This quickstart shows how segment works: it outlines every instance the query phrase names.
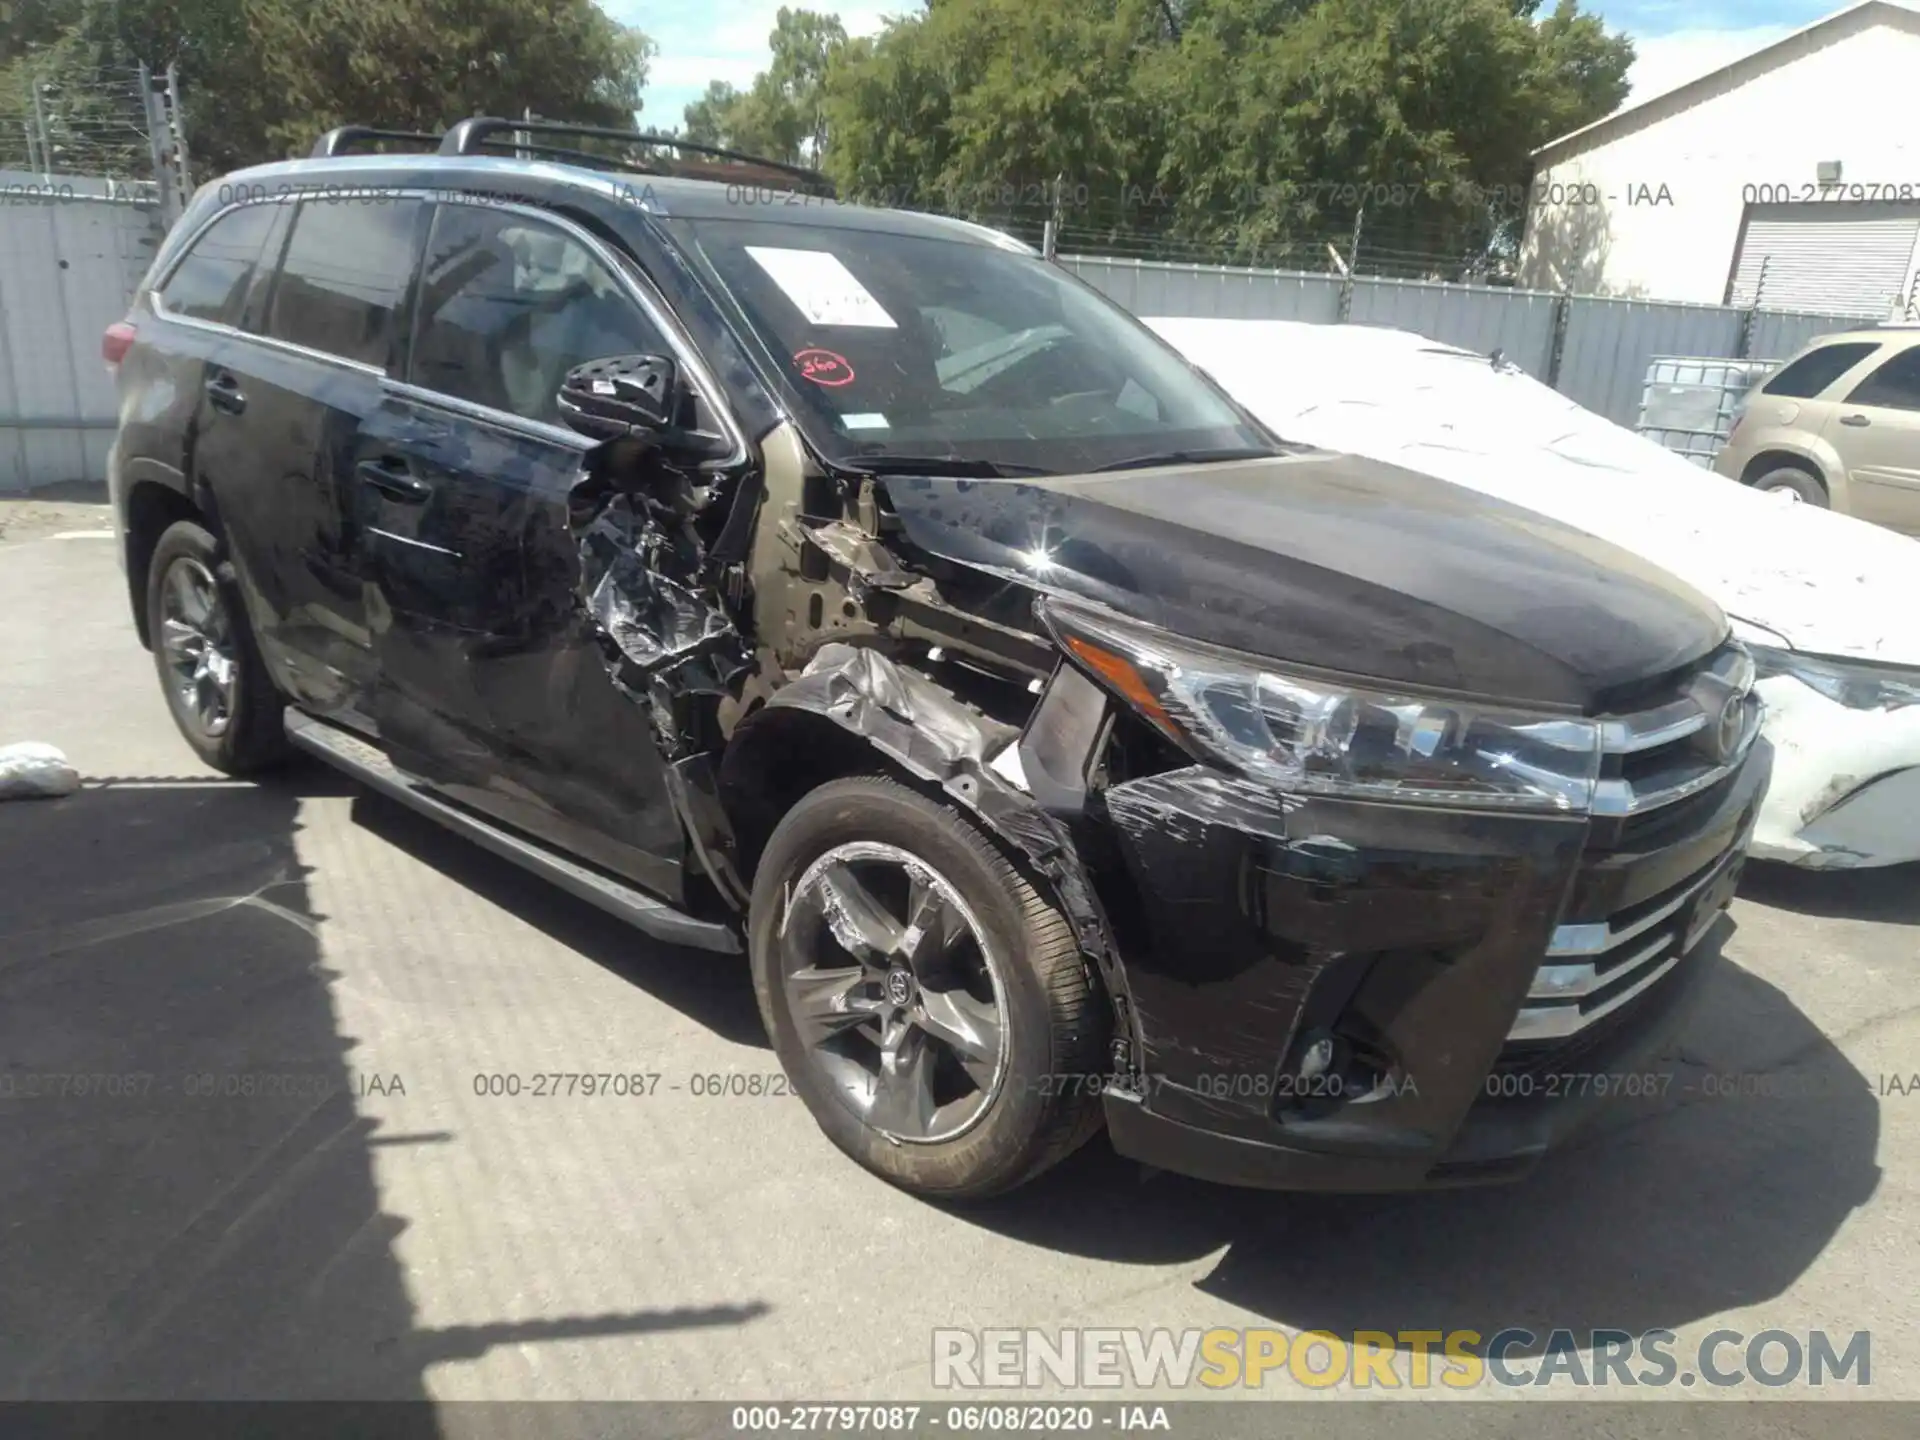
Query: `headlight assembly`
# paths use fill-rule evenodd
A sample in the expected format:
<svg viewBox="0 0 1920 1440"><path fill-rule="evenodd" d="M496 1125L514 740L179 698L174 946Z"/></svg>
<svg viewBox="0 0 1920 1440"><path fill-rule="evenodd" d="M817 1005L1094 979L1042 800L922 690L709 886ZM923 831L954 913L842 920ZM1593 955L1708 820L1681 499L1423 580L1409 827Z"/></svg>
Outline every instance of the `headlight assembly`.
<svg viewBox="0 0 1920 1440"><path fill-rule="evenodd" d="M1070 657L1186 751L1290 791L1436 806L1576 813L1590 808L1601 768L1601 730L1597 721L1525 712L1458 699L1412 695L1366 687L1175 639L1153 629L1051 600L1041 607L1047 623Z"/></svg>
<svg viewBox="0 0 1920 1440"><path fill-rule="evenodd" d="M1851 710L1895 710L1920 703L1920 670L1815 655L1756 645L1752 651L1760 678L1790 674L1821 695Z"/></svg>

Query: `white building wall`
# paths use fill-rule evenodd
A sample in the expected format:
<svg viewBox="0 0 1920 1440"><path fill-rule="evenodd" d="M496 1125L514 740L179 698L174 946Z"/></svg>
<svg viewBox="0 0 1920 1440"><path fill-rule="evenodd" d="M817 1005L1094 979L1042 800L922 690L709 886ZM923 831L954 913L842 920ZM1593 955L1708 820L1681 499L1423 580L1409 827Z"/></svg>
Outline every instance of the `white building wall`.
<svg viewBox="0 0 1920 1440"><path fill-rule="evenodd" d="M1904 188L1911 208L1920 212L1920 129L1911 124L1912 98L1920 84L1920 17L1873 5L1753 58L1710 81L1687 87L1540 156L1520 266L1520 283L1531 287L1717 304L1723 302L1747 201L1819 196L1817 166L1824 161L1842 161L1841 184Z"/></svg>

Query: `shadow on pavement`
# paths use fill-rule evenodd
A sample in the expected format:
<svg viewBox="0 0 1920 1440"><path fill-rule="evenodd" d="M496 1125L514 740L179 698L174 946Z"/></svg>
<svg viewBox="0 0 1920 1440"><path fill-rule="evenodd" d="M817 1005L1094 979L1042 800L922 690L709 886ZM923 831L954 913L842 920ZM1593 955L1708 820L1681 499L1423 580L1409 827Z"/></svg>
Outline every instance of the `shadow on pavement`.
<svg viewBox="0 0 1920 1440"><path fill-rule="evenodd" d="M1920 863L1855 870L1808 870L1777 863L1755 862L1746 867L1740 888L1741 897L1768 906L1810 916L1920 926Z"/></svg>
<svg viewBox="0 0 1920 1440"><path fill-rule="evenodd" d="M1532 1330L1543 1345L1550 1330L1674 1328L1777 1296L1805 1271L1878 1184L1879 1103L1868 1082L1780 991L1713 954L1694 1006L1659 1066L1675 1076L1658 1101L1622 1103L1517 1185L1388 1196L1293 1195L1231 1189L1143 1171L1098 1141L1057 1171L992 1208L963 1212L976 1223L1027 1242L1123 1262L1157 1264L1226 1251L1198 1288L1287 1326L1336 1332L1474 1329L1485 1337L1512 1325ZM1722 1098L1720 1076L1748 1075L1746 1098Z"/></svg>
<svg viewBox="0 0 1920 1440"><path fill-rule="evenodd" d="M353 822L464 888L476 891L530 926L674 1008L728 1042L770 1050L758 1011L746 958L663 944L393 800L361 790L353 807Z"/></svg>
<svg viewBox="0 0 1920 1440"><path fill-rule="evenodd" d="M1661 1065L1675 1076L1661 1100L1617 1104L1591 1129L1517 1185L1394 1196L1319 1196L1245 1191L1144 1172L1098 1139L1057 1171L1001 1203L959 1212L973 1223L1030 1243L1119 1262L1159 1264L1226 1250L1199 1288L1291 1327L1355 1330L1528 1328L1544 1341L1551 1330L1674 1328L1779 1294L1801 1275L1878 1183L1879 1104L1870 1086L1782 992L1712 953L1701 958L1713 968ZM361 796L354 820L731 1041L764 1046L746 964L661 946L413 813L377 797ZM1721 1096L1718 1089L1770 1092Z"/></svg>
<svg viewBox="0 0 1920 1440"><path fill-rule="evenodd" d="M338 792L332 774L305 769L263 786L208 779L118 780L61 800L0 805L0 1245L0 1399L424 1399L427 1366L526 1341L742 1323L764 1304L578 1316L428 1330L417 1326L394 1243L410 1222L383 1210L373 1163L377 1147L461 1142L459 1135L381 1135L355 1108L366 1081L337 1028L320 936L294 843L302 794Z"/></svg>

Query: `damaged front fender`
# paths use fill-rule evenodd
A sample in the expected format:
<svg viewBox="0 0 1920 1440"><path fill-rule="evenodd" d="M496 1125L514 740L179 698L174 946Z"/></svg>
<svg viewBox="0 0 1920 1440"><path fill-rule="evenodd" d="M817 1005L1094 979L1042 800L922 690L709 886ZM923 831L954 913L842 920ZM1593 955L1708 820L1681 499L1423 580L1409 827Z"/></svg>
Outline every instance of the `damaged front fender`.
<svg viewBox="0 0 1920 1440"><path fill-rule="evenodd" d="M1078 946L1098 967L1115 1008L1115 1034L1129 1039L1115 1055L1129 1070L1135 1053L1125 980L1108 922L1069 828L992 763L1020 738L1018 729L979 712L927 677L874 649L832 642L819 650L803 673L781 689L736 731L730 748L746 753L756 744L755 731L773 728L783 713L804 712L826 719L870 746L920 782L937 786L1026 858L1047 881L1072 926Z"/></svg>

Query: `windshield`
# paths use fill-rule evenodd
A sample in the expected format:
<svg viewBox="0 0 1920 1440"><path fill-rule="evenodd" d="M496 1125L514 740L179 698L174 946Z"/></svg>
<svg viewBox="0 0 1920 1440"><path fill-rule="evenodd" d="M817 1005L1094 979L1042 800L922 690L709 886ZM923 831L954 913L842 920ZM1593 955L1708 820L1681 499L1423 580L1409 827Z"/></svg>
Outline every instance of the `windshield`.
<svg viewBox="0 0 1920 1440"><path fill-rule="evenodd" d="M981 462L1026 472L1072 473L1175 452L1272 453L1273 443L1151 332L1052 265L1030 255L982 243L835 227L734 219L680 219L667 227L734 302L771 368L782 377L808 438L829 461L855 464L887 457Z"/></svg>

